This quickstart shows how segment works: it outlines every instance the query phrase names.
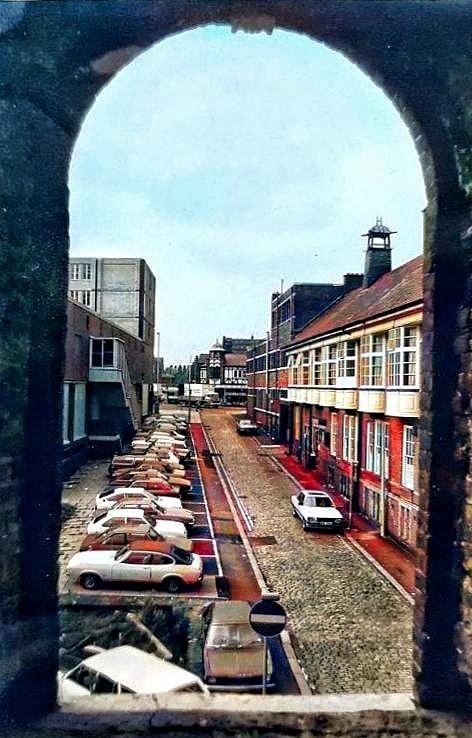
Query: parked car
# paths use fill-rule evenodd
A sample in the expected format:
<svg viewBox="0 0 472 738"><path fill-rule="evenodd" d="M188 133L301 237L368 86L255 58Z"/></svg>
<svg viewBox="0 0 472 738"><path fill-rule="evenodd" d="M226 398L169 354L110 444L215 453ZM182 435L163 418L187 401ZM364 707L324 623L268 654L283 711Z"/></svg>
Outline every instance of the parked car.
<svg viewBox="0 0 472 738"><path fill-rule="evenodd" d="M326 492L318 490L301 490L298 494L291 497L293 515L300 518L304 530L312 529L329 530L337 532L343 532L346 523L341 513L335 506L331 498Z"/></svg>
<svg viewBox="0 0 472 738"><path fill-rule="evenodd" d="M134 583L138 584L161 585L170 593L177 593L186 585L200 584L203 577L203 563L201 557L194 553L184 552L180 553L177 547L173 549L172 554L146 550L146 546L141 547L136 543L131 547L124 547L118 551L104 550L90 550L79 552L72 557L67 566L67 571L73 581L79 581L84 588L92 590L99 588L105 583L124 584Z"/></svg>
<svg viewBox="0 0 472 738"><path fill-rule="evenodd" d="M208 689L199 677L176 665L129 645L125 645L103 651L88 657L68 672L58 674L58 700L61 705L85 695L107 693L162 694L172 692L185 692L194 691L208 694Z"/></svg>
<svg viewBox="0 0 472 738"><path fill-rule="evenodd" d="M151 524L142 522L134 519L125 525L119 525L109 528L105 532L86 535L82 542L79 551L92 550L119 550L124 546L136 541L144 541L159 542L166 545L177 545L184 550L189 551L193 551L193 542L187 539L183 539L180 537L164 536L157 532Z"/></svg>
<svg viewBox="0 0 472 738"><path fill-rule="evenodd" d="M129 486L130 488L134 487L144 489L148 491L157 491L161 496L180 497L179 487L173 486L159 478L153 478L151 477L130 482Z"/></svg>
<svg viewBox="0 0 472 738"><path fill-rule="evenodd" d="M115 503L112 509L121 509L138 508L143 509L148 518L154 517L155 519L163 521L168 520L181 522L187 527L192 527L195 523L195 517L192 512L181 507L167 507L159 504L156 500L148 499L149 498L133 498L132 500L124 499Z"/></svg>
<svg viewBox="0 0 472 738"><path fill-rule="evenodd" d="M100 511L91 521L87 527L87 534L100 533L118 525L124 525L130 520L136 520L141 523L150 523L156 531L164 536L171 536L181 538L186 538L187 534L185 526L181 523L173 521L159 521L149 519L145 514L143 510L138 508L116 509L113 508L106 511Z"/></svg>
<svg viewBox="0 0 472 738"><path fill-rule="evenodd" d="M204 620L204 634L203 663L204 681L212 691L258 691L262 689L263 661L263 639L253 629L249 623L250 605L246 602L238 601L212 602L205 611ZM268 652L267 687L271 689L274 685L272 659Z"/></svg>
<svg viewBox="0 0 472 738"><path fill-rule="evenodd" d="M246 419L242 419L237 422L237 432L241 435L254 435L258 433L258 426L250 420Z"/></svg>
<svg viewBox="0 0 472 738"><path fill-rule="evenodd" d="M131 501L134 499L144 499L142 498L152 499L153 495L142 488L135 488L119 487L112 490L105 490L97 494L95 501L95 506L97 510L105 510L115 506L117 502L122 502L125 498Z"/></svg>

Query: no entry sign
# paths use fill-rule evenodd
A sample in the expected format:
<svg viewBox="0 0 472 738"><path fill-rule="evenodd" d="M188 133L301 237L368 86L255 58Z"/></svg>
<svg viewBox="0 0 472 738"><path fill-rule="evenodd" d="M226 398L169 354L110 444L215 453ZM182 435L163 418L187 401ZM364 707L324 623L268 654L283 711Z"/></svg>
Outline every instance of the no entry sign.
<svg viewBox="0 0 472 738"><path fill-rule="evenodd" d="M249 621L253 629L259 634L265 637L274 637L280 634L285 627L287 618L285 609L278 602L267 600L261 600L253 605L250 611L249 617Z"/></svg>

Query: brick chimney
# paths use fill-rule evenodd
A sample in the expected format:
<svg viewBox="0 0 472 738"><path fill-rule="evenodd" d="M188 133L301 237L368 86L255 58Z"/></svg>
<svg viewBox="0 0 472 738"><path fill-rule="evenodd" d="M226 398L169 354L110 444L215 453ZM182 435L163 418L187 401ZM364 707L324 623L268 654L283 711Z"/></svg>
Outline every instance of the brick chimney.
<svg viewBox="0 0 472 738"><path fill-rule="evenodd" d="M344 295L351 291L359 288L363 286L364 275L356 273L349 273L344 275L343 283Z"/></svg>
<svg viewBox="0 0 472 738"><path fill-rule="evenodd" d="M390 235L395 233L382 223L382 218L377 217L376 224L362 237L367 237L368 241L365 259L365 264L363 280L363 286L368 287L384 274L392 269L391 254Z"/></svg>

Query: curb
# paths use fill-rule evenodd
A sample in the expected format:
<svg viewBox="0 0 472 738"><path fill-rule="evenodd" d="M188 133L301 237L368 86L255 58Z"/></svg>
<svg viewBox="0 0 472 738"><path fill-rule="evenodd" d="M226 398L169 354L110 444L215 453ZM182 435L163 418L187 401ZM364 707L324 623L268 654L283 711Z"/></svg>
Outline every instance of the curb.
<svg viewBox="0 0 472 738"><path fill-rule="evenodd" d="M348 546L352 546L352 548L370 563L399 593L412 607L414 604L414 598L379 562L368 552L361 546L356 539L346 532L344 536L339 536L342 541ZM281 471L294 483L297 488L304 489L299 482L280 462L277 458L267 453L267 457L271 459L277 467ZM259 447L263 448L262 444L258 443Z"/></svg>
<svg viewBox="0 0 472 738"><path fill-rule="evenodd" d="M360 545L356 539L352 537L349 533L345 533L343 540L347 546L351 546L360 554L388 581L412 607L414 604L414 598L375 558Z"/></svg>
<svg viewBox="0 0 472 738"><path fill-rule="evenodd" d="M214 459L215 468L235 521L258 585L261 591L267 590L267 585L251 546L250 542L235 506L232 497L230 480L223 463L219 457L215 456ZM296 657L288 632L284 630L280 635L281 643L294 678L300 691L300 695L306 696L312 694L304 674ZM208 445L209 449L214 451L215 447L202 422L202 429L204 437Z"/></svg>

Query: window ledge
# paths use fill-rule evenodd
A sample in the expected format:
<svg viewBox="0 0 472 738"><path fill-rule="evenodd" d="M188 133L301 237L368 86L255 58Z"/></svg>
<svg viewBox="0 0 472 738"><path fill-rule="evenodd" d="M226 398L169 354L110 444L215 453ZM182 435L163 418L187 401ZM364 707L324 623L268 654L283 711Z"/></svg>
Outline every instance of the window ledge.
<svg viewBox="0 0 472 738"><path fill-rule="evenodd" d="M169 730L175 730L184 738L197 734L210 736L218 734L240 736L247 731L256 736L259 729L265 736L268 730L298 736L315 729L317 736L335 736L349 738L355 731L373 737L392 732L402 738L427 738L436 734L453 735L457 738L465 738L470 735L472 723L464 717L416 709L409 694L400 694L284 696L274 695L266 697L234 694L206 696L194 694L170 694L158 697L125 695L119 696L99 696L83 698L54 712L36 726L38 738L53 735L58 738L73 735L79 738L94 735L147 736L151 733L167 735Z"/></svg>

